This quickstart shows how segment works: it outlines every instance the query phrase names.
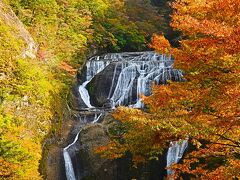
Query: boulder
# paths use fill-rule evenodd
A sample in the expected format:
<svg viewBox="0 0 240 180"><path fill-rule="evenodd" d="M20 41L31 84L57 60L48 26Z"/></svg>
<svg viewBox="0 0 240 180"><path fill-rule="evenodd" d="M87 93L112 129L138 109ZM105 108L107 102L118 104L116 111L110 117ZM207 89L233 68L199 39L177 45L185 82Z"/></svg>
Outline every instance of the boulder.
<svg viewBox="0 0 240 180"><path fill-rule="evenodd" d="M95 76L87 86L88 91L91 98L91 103L93 106L102 107L106 104L110 103L109 102L108 98L110 91L112 83L113 82L117 82L116 80L121 72L121 70L122 69L118 68L116 70L115 78L113 79L116 62L112 62L102 71L96 75Z"/></svg>
<svg viewBox="0 0 240 180"><path fill-rule="evenodd" d="M104 70L94 76L94 77L91 81L87 86L88 91L91 98L90 100L92 105L98 107L111 107L111 101L110 99L117 85L119 76L122 71L122 69L121 62L111 62ZM134 81L134 84L132 88L132 101L133 105L136 101L137 97L137 77Z"/></svg>
<svg viewBox="0 0 240 180"><path fill-rule="evenodd" d="M69 101L68 105L69 104L71 109L76 110L81 110L81 108L85 108L87 107L81 97L79 91L79 87L80 86L77 85L73 86L72 90L69 94L68 103Z"/></svg>

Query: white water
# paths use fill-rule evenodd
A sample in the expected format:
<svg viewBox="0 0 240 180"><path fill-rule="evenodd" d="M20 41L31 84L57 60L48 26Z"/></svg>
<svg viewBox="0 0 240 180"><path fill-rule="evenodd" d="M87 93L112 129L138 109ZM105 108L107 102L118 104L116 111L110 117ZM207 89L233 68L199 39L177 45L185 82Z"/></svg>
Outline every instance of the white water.
<svg viewBox="0 0 240 180"><path fill-rule="evenodd" d="M182 76L182 72L177 70L172 70L172 64L168 65L161 61L137 61L133 61L121 62L121 64L118 63L115 67L113 78L115 80L116 67L121 68L121 72L117 80L117 84L113 89L114 81L113 81L110 89L109 98L112 93L112 95L110 99L112 103L113 108L117 106L124 105L130 105L130 107L138 108L142 108L144 106L141 100L141 95L147 96L151 94L151 88L152 84L158 84L161 82L165 82L172 79L172 73L174 78L180 80ZM135 89L137 89L137 99L132 99L132 95ZM152 56L155 60L157 56ZM134 102L135 100L135 104L131 104Z"/></svg>
<svg viewBox="0 0 240 180"><path fill-rule="evenodd" d="M94 76L100 72L107 66L110 64L110 61L102 60L101 61L99 56L96 57L92 58L88 61L86 63L87 70L86 71L86 81L90 81Z"/></svg>
<svg viewBox="0 0 240 180"><path fill-rule="evenodd" d="M93 121L92 122L93 124L98 122L100 118L103 114L104 113L102 113L98 115L96 114L95 113L95 117Z"/></svg>
<svg viewBox="0 0 240 180"><path fill-rule="evenodd" d="M131 97L131 92L133 85L134 80L136 77L136 66L133 65L127 66L127 62L126 64L122 64L122 70L119 76L119 78L114 92L111 98L111 100L113 103L113 107L115 107L121 105L125 102L127 103L129 97Z"/></svg>
<svg viewBox="0 0 240 180"><path fill-rule="evenodd" d="M67 150L77 142L80 132L76 135L76 136L73 142L63 149L63 155L65 163L65 168L67 180L76 180L76 179L72 163L71 158Z"/></svg>
<svg viewBox="0 0 240 180"><path fill-rule="evenodd" d="M66 147L63 150L63 154L65 166L65 171L67 180L75 180L77 179L74 172L74 168L73 167L71 158L69 153L68 150L69 149L74 146L74 145L77 141L79 137L79 135L82 129L81 129L75 137L74 141ZM99 116L96 112L93 120L92 123L94 123L98 122L101 117L103 114L104 113L100 113ZM86 117L86 115L84 115L82 120L82 117L80 117L80 120L84 123L86 123L87 122Z"/></svg>
<svg viewBox="0 0 240 180"><path fill-rule="evenodd" d="M167 153L167 167L168 167L175 163L178 163L181 159L182 158L185 151L188 146L188 140L184 140L182 141L178 141L172 142L171 141L170 146ZM172 170L168 169L167 170L167 174L170 175L174 173Z"/></svg>
<svg viewBox="0 0 240 180"><path fill-rule="evenodd" d="M90 108L95 108L91 105L90 101L90 97L87 88L86 90L86 85L91 81L87 81L85 82L81 85L79 86L79 90L80 96L84 102L87 107Z"/></svg>
<svg viewBox="0 0 240 180"><path fill-rule="evenodd" d="M99 60L99 56L97 56L96 59L98 61L88 61L86 64L87 69L86 72L86 80L83 84L79 86L79 90L80 96L85 104L88 108L93 108L95 107L91 105L90 101L90 97L87 89L86 88L87 85L96 74L102 71L105 67L109 65L110 62L108 61L101 61Z"/></svg>

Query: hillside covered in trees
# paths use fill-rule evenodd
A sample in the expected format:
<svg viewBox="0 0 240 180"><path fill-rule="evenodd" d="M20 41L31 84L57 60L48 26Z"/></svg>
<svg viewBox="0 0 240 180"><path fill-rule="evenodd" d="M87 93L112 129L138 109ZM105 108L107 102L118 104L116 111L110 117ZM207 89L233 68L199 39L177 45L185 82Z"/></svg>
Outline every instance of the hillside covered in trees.
<svg viewBox="0 0 240 180"><path fill-rule="evenodd" d="M118 136L113 136L109 144L98 148L97 152L110 159L122 157L127 153L131 153L136 164L159 158L170 142L188 139L191 145L182 163L171 166L174 171L171 178L188 177L194 179L240 179L240 129L240 32L240 0L234 0L138 0L1 0L0 5L0 155L0 179L31 179L35 180L45 178L40 172L44 171L44 163L40 163L46 156L48 143L58 143L55 139L60 133L63 125L69 117L68 96L75 81L74 77L79 68L84 64L87 58L93 55L112 52L134 52L152 50L169 55L173 55L175 60L175 67L184 71L184 82L174 82L168 81L167 85L153 85L153 95L146 97L142 97L146 106L144 110L120 107L113 112L113 116L122 123Z"/></svg>

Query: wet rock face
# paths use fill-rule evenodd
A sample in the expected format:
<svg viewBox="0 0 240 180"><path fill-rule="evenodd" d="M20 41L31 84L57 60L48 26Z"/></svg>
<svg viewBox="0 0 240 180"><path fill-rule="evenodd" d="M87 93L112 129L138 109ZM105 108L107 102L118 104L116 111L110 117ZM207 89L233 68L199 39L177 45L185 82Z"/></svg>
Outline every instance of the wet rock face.
<svg viewBox="0 0 240 180"><path fill-rule="evenodd" d="M102 71L96 75L94 77L87 86L88 91L91 98L90 100L91 104L97 107L109 106L106 104L110 103L108 99L109 99L109 96L112 84L114 82L113 87L116 86L117 81L114 79L118 79L120 72L121 74L121 69L117 67L115 72L115 67L117 66L117 62L112 62Z"/></svg>
<svg viewBox="0 0 240 180"><path fill-rule="evenodd" d="M117 180L138 179L147 180L156 179L160 179L166 174L165 165L165 156L161 156L160 161L152 161L147 164L138 166L137 168L134 168L132 163L131 156L127 155L123 158L112 161L110 160L101 158L98 154L96 154L94 148L105 145L109 142L110 136L117 133L117 127L122 124L117 121L109 114L104 117L103 122L96 124L90 124L85 127L81 132L79 138L80 147L78 155L79 159L78 163L80 163L79 167L81 179L84 180L92 179L103 180Z"/></svg>
<svg viewBox="0 0 240 180"><path fill-rule="evenodd" d="M78 86L76 84L72 89L71 94L70 92L68 101L71 109L76 110L81 110L79 109L84 108L88 107L83 103L83 100L82 100L80 95L79 94Z"/></svg>
<svg viewBox="0 0 240 180"><path fill-rule="evenodd" d="M81 146L79 152L80 160L80 164L81 162L82 166L80 165L82 179L104 179L109 180L107 179L112 179L113 175L113 169L114 167L113 162L106 159L101 158L99 154L95 154L95 149L96 147L106 145L109 141L109 139L102 125L98 124L93 124L85 127L80 134L80 142Z"/></svg>
<svg viewBox="0 0 240 180"><path fill-rule="evenodd" d="M107 101L109 93L111 87L115 64L112 64L107 67L101 72L94 77L87 86L88 91L91 98L90 101L93 106L102 107Z"/></svg>

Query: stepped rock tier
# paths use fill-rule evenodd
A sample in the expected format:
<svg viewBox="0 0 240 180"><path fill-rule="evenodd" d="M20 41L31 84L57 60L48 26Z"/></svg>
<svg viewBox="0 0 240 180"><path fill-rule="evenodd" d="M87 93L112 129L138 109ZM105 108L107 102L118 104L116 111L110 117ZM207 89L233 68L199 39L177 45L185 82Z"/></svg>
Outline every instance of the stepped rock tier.
<svg viewBox="0 0 240 180"><path fill-rule="evenodd" d="M89 59L85 64L78 75L78 85L75 94L77 96L79 113L78 118L79 124L75 129L73 134L75 135L71 143L63 149L63 153L65 164L66 177L68 180L85 179L102 179L106 180L117 179L130 179L137 177L140 179L158 179L173 172L165 170L165 167L178 162L182 157L187 146L187 141L177 142L172 142L168 150L160 162L152 162L145 166L138 168L138 171L132 169L131 160L127 159L111 162L96 155L93 150L97 146L106 144L109 140L108 134L109 128L113 128L117 123L109 114L110 111L118 106L127 106L133 108L143 108L144 104L141 100L141 95L151 95L151 88L153 84L166 84L168 80L175 81L183 81L182 71L173 68L173 58L169 55L164 55L149 51L150 52L139 52L111 53L99 56L95 56Z"/></svg>

